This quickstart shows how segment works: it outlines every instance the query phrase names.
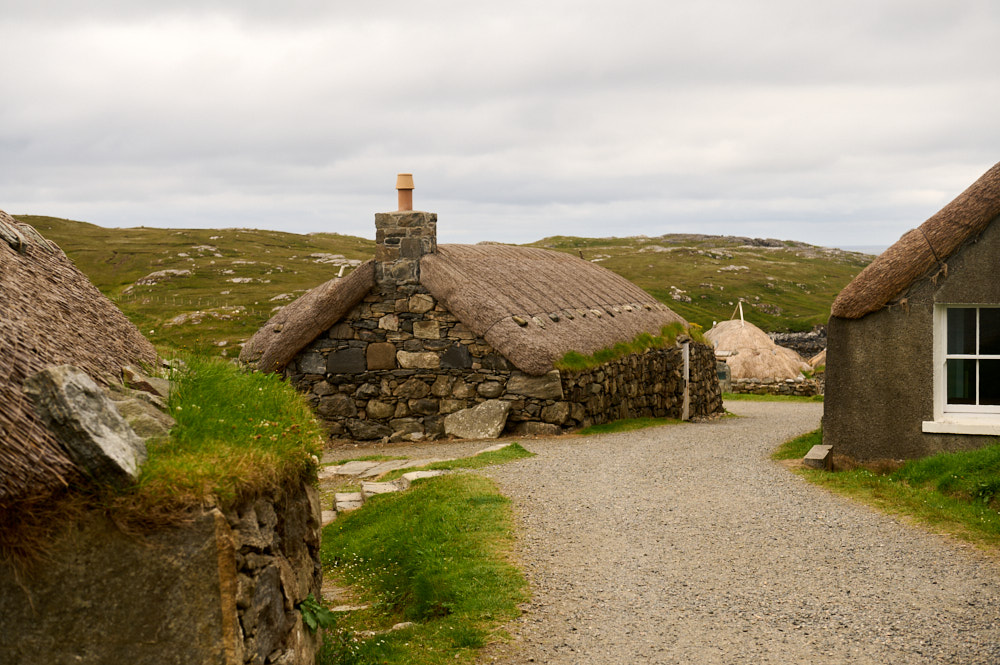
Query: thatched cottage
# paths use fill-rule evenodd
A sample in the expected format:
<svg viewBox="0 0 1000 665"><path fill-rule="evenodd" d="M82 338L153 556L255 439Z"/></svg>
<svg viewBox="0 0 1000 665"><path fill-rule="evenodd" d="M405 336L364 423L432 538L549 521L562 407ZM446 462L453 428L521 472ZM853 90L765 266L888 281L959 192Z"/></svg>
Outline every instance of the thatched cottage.
<svg viewBox="0 0 1000 665"><path fill-rule="evenodd" d="M907 233L863 270L835 299L828 328L824 442L834 446L834 451L861 459L920 457L939 452L981 447L1000 434L1000 280L997 275L1000 240L1000 164L996 165L945 207L914 230Z"/></svg>
<svg viewBox="0 0 1000 665"><path fill-rule="evenodd" d="M711 346L695 342L628 357L596 372L560 372L552 364L571 350L587 354L646 333L658 334L663 326L684 320L629 281L604 268L571 255L540 249L499 245L437 245L436 214L409 210L404 198L410 191L403 182L400 211L376 214L376 256L345 277L318 286L278 312L244 347L239 359L263 370L282 372L308 395L333 432L358 439L436 437L443 434L443 418L489 400L499 400L507 410L506 431L541 433L624 417L705 415L722 409Z"/></svg>
<svg viewBox="0 0 1000 665"><path fill-rule="evenodd" d="M170 663L264 663L269 655L280 654L287 663L312 663L316 639L305 633L291 604L302 601L308 591L294 595L284 580L305 578L319 594L318 509L310 511L310 486L272 506L261 496L224 514L216 507L188 510L174 523L158 514L123 529L99 498L102 483L71 450L64 434L57 434L52 422L75 417L102 436L113 426L144 444L110 400L105 389L117 385L120 396L124 367L151 368L157 360L153 346L54 244L0 210L0 410L0 618L0 663L41 664L74 662L82 665L125 662L136 665ZM24 391L37 373L67 364L77 368L73 408L43 417L38 402ZM279 562L278 546L262 545L261 533L289 535L294 524L311 536L311 556L286 557ZM279 548L300 553L308 544L290 537ZM273 517L269 526L245 515Z"/></svg>

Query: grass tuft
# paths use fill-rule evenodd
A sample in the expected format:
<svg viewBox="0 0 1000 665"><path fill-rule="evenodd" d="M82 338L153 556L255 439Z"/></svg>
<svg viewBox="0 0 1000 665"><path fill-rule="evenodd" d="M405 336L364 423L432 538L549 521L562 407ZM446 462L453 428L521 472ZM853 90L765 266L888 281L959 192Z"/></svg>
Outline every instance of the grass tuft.
<svg viewBox="0 0 1000 665"><path fill-rule="evenodd" d="M659 335L652 335L648 333L641 333L629 342L619 342L608 348L603 348L596 351L591 355L586 355L576 351L569 351L553 364L559 370L582 371L595 368L612 360L634 353L641 353L652 348L664 348L674 346L679 335L686 333L697 342L705 343L704 338L700 331L702 327L692 323L687 329L680 322L673 322L662 327Z"/></svg>
<svg viewBox="0 0 1000 665"><path fill-rule="evenodd" d="M165 502L194 505L213 500L225 506L242 497L277 490L289 482L304 479L315 473L316 458L323 446L323 434L308 405L292 387L273 374L247 373L225 361L192 357L186 360L186 368L176 373L169 401L170 410L177 422L166 440L148 444L149 458L143 467L137 485L129 490L130 500L146 504Z"/></svg>
<svg viewBox="0 0 1000 665"><path fill-rule="evenodd" d="M753 394L751 393L733 393L727 392L723 394L723 401L752 401L775 402L824 402L824 395L819 395L809 396L787 395Z"/></svg>
<svg viewBox="0 0 1000 665"><path fill-rule="evenodd" d="M578 434L585 436L630 431L666 425L683 424L683 420L667 418L648 418L643 418L623 419L605 423L589 426L579 430Z"/></svg>
<svg viewBox="0 0 1000 665"><path fill-rule="evenodd" d="M480 453L474 456L452 460L437 462L419 467L410 467L394 470L381 477L383 481L393 480L408 472L416 470L438 470L475 469L525 458L533 457L535 454L525 449L519 444L515 442L499 450Z"/></svg>

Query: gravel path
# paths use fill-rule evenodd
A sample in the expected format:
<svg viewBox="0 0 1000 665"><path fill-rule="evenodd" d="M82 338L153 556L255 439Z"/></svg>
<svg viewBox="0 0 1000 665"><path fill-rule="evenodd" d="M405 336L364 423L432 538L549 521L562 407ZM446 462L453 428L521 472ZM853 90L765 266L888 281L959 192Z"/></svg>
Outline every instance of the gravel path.
<svg viewBox="0 0 1000 665"><path fill-rule="evenodd" d="M971 548L912 527L814 487L766 458L778 443L818 426L822 404L733 402L726 407L744 417L603 436L538 440L525 443L538 457L484 470L513 499L521 526L518 555L530 578L534 595L523 616L508 627L515 639L484 654L483 663L855 663L1000 663L1000 565Z"/></svg>

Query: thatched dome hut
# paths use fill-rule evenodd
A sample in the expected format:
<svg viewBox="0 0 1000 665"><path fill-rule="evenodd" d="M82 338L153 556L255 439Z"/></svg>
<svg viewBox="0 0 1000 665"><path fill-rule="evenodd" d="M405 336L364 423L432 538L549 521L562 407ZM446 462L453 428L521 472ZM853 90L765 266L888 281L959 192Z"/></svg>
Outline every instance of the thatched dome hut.
<svg viewBox="0 0 1000 665"><path fill-rule="evenodd" d="M808 370L809 366L795 351L775 344L763 330L744 320L730 320L718 323L705 333L705 337L715 346L717 355L724 357L731 370L732 378L737 379L757 378L762 379L792 379L798 377L803 370Z"/></svg>

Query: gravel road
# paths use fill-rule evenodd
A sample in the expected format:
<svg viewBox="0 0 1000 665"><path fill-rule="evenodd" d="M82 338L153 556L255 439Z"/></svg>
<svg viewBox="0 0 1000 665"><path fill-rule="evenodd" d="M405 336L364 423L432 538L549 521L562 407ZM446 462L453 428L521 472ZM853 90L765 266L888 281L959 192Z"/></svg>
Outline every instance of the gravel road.
<svg viewBox="0 0 1000 665"><path fill-rule="evenodd" d="M578 664L657 663L854 663L1000 663L1000 569L996 559L825 492L767 459L777 444L818 426L823 404L733 402L726 407L743 417L594 437L557 438L525 442L537 457L483 470L513 499L521 528L517 554L531 581L533 595L522 616L508 627L514 638L508 644L487 650L481 662Z"/></svg>

